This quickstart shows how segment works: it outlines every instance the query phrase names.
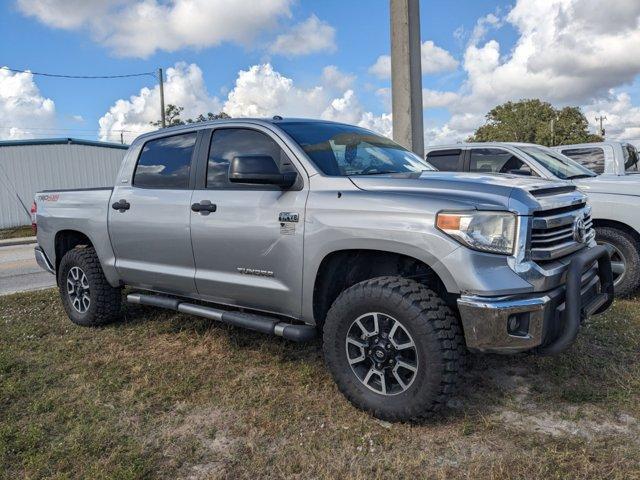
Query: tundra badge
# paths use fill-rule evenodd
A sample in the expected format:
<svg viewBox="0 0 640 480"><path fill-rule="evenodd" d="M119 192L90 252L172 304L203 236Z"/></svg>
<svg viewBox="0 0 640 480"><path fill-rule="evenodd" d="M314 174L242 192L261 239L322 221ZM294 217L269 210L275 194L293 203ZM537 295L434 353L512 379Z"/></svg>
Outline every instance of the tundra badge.
<svg viewBox="0 0 640 480"><path fill-rule="evenodd" d="M279 222L283 223L284 222L293 222L297 223L299 221L299 217L298 213L290 212L280 212L279 217Z"/></svg>

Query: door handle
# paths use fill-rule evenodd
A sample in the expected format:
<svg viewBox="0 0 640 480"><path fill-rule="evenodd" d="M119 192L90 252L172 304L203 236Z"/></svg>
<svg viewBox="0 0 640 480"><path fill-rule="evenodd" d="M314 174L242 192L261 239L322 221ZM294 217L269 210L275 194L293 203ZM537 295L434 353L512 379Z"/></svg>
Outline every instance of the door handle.
<svg viewBox="0 0 640 480"><path fill-rule="evenodd" d="M123 199L119 200L119 201L112 204L112 208L121 212L123 212L129 209L130 209L130 203Z"/></svg>
<svg viewBox="0 0 640 480"><path fill-rule="evenodd" d="M216 212L217 208L216 204L212 204L209 200L204 200L198 203L193 203L191 206L191 210L195 212L201 212L206 215L213 212Z"/></svg>

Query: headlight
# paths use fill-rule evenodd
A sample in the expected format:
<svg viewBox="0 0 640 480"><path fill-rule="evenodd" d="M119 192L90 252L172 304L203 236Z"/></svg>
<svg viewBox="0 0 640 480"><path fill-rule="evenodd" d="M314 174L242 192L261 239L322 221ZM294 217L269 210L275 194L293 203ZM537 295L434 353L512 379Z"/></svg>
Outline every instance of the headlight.
<svg viewBox="0 0 640 480"><path fill-rule="evenodd" d="M438 214L436 218L436 226L444 232L469 248L492 253L504 254L508 255L513 253L515 241L517 217L513 214L508 212L497 212L480 211L476 212L463 212L457 213L443 212Z"/></svg>

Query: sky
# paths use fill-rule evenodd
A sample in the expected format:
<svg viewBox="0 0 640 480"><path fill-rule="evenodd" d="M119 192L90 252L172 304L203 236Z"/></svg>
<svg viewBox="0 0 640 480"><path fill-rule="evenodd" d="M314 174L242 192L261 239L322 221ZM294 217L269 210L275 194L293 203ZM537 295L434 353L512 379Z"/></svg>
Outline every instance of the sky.
<svg viewBox="0 0 640 480"><path fill-rule="evenodd" d="M39 76L29 71L68 75L124 75L165 69L165 102L184 107L183 118L194 117L201 113L224 111L234 117L275 115L321 118L361 125L392 136L389 59L389 1L385 0L4 0L0 1L0 66L29 72L21 74L0 68L0 139L71 137L130 143L138 134L154 129L149 123L160 119L158 80L151 75L113 79L67 79ZM462 141L484 122L487 111L504 101L538 97L557 106L580 105L595 133L597 116L604 115L607 138L640 142L640 0L420 0L425 141L427 145Z"/></svg>

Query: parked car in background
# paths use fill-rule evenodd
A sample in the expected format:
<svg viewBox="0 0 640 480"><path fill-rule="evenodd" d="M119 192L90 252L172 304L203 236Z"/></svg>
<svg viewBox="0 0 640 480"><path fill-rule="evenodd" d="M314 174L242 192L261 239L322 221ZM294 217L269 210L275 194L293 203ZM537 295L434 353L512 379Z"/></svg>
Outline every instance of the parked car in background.
<svg viewBox="0 0 640 480"><path fill-rule="evenodd" d="M426 148L426 160L440 171L450 171L517 175L567 181L572 183L588 195L598 243L608 245L612 252L612 267L614 272L616 295L627 296L637 290L640 284L640 175L598 175L587 168L556 151L547 147L531 144L491 142L487 143L468 143ZM631 159L635 153L634 149L627 151ZM620 159L625 157L620 149ZM617 164L613 159L609 165Z"/></svg>
<svg viewBox="0 0 640 480"><path fill-rule="evenodd" d="M613 299L613 281L608 250L595 244L586 196L567 183L534 178L452 174L433 171L422 159L386 138L362 128L333 122L275 118L271 120L229 119L164 129L136 138L125 157L114 188L43 192L37 193L34 209L37 238L36 257L40 265L57 276L61 300L70 319L79 325L100 325L119 318L122 286L131 286L128 302L166 308L294 340L309 340L320 334L326 363L342 393L357 406L387 420L403 420L431 415L444 406L460 376L467 348L483 352L556 354L567 348L576 339L583 318L606 310Z"/></svg>
<svg viewBox="0 0 640 480"><path fill-rule="evenodd" d="M552 147L555 150L572 159L591 170L597 174L609 174L621 176L625 175L638 173L640 170L638 153L635 146L627 142L607 141L605 142L568 145Z"/></svg>

